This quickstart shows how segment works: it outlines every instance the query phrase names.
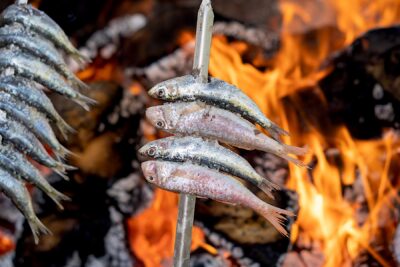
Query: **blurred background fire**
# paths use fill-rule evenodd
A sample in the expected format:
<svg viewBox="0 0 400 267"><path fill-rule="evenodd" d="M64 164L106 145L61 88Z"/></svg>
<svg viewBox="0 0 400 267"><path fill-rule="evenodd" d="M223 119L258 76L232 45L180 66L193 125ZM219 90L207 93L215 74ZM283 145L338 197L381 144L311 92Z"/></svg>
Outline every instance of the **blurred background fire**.
<svg viewBox="0 0 400 267"><path fill-rule="evenodd" d="M290 239L282 237L264 220L249 210L204 200L197 202L192 249L192 266L327 266L400 266L400 213L399 196L400 174L400 79L400 0L234 0L230 1L212 0L216 18L210 63L210 74L238 86L259 105L268 117L292 134L283 141L289 144L309 147L310 152L303 159L313 169L299 168L271 155L257 152L239 151L258 171L283 187L274 200L269 200L254 188L250 188L267 201L296 212L296 218L288 224ZM1 197L0 238L1 266L143 266L147 267L172 266L173 244L177 211L177 195L150 187L141 176L136 151L145 142L164 136L149 125L143 115L145 108L158 103L147 96L146 91L153 85L163 80L189 73L193 56L195 24L199 0L44 0L31 2L53 17L68 33L82 51L93 59L93 63L78 71L71 61L71 66L92 88L89 94L100 104L87 114L71 103L65 103L53 95L54 104L78 132L65 144L78 155L70 161L81 169L70 173L72 182L64 182L51 172L47 177L60 189L73 198L64 211L59 211L37 191L32 190L40 217L54 233L35 246L22 218L6 200ZM0 10L10 3L2 2Z"/></svg>

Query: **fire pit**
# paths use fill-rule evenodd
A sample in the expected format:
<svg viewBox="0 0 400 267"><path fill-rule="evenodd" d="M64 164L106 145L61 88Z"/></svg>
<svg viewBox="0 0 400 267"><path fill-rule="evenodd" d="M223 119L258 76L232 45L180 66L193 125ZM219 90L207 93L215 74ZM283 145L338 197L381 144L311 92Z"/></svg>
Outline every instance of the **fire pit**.
<svg viewBox="0 0 400 267"><path fill-rule="evenodd" d="M267 116L292 134L283 142L298 146L308 146L310 152L300 159L313 168L299 168L273 155L253 151L235 150L253 165L258 173L269 178L282 187L273 200L267 198L255 186L247 185L257 196L277 206L294 212L298 215L288 222L289 238L282 236L267 222L251 210L201 199L197 201L192 241L191 266L292 266L296 267L321 266L395 266L400 264L399 190L400 180L400 142L398 130L400 126L399 50L400 44L400 4L393 0L361 1L237 0L231 1L213 0L215 20L209 71L210 75L235 85L251 97ZM86 94L99 102L89 113L54 94L49 95L58 111L77 131L64 145L76 154L69 163L80 168L68 174L72 181L67 182L47 169L42 170L53 185L72 199L62 212L36 189L31 190L38 215L54 235L41 237L39 245L35 245L27 224L8 199L0 197L0 266L26 266L145 267L172 266L178 195L154 188L145 182L141 173L137 151L144 143L167 135L153 128L144 117L145 108L159 103L147 96L147 90L160 81L190 73L193 63L195 24L200 0L145 0L135 1L44 0L31 2L58 22L85 55L94 60L81 71L71 62L70 67L92 88ZM0 3L1 10L14 1Z"/></svg>

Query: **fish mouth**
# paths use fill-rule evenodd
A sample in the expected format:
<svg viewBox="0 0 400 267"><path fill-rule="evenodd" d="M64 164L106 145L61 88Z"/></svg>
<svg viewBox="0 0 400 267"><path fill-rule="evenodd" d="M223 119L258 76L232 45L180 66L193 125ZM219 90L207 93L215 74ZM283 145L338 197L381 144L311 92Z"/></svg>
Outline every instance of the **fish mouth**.
<svg viewBox="0 0 400 267"><path fill-rule="evenodd" d="M148 146L146 145L144 146L138 150L138 160L142 162L143 161L148 160L149 158L147 154Z"/></svg>

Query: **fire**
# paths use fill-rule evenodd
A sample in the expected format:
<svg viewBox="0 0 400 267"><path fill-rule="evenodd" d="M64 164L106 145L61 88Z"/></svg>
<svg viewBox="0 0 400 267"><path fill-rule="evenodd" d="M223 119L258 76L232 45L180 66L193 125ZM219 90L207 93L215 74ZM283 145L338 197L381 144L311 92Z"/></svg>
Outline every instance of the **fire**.
<svg viewBox="0 0 400 267"><path fill-rule="evenodd" d="M128 225L131 249L135 254L143 263L147 267L172 266L172 261L176 228L176 224L178 211L178 195L160 189L156 189L154 199L150 207L145 210L138 215L133 217L128 221ZM216 253L215 249L205 243L204 234L199 227L194 226L192 234L192 245L191 249L194 250L201 247L213 254Z"/></svg>
<svg viewBox="0 0 400 267"><path fill-rule="evenodd" d="M317 125L303 114L309 107L301 107L301 102L297 101L296 93L306 88L318 88L317 83L328 71L318 71L319 66L331 53L348 45L358 36L368 29L391 25L400 19L400 2L395 0L371 1L364 0L344 1L331 0L321 1L307 1L300 6L290 1L280 2L283 19L282 44L280 50L266 71L260 71L251 65L243 63L241 59L241 52L223 38L214 38L210 63L210 73L214 76L234 84L240 88L256 102L269 117L291 133L291 138L286 138L284 142L296 145L308 145L310 152L303 160L308 163L317 162L310 175L308 170L290 166L290 177L287 186L299 193L300 211L297 221L292 230L292 241L296 242L300 237L320 243L326 260L324 266L348 266L364 250L368 251L382 266L391 265L370 246L370 242L383 234L379 230L379 215L392 198L396 188L391 184L390 169L396 155L399 151L400 143L397 137L389 132L382 139L369 141L354 140L344 126L333 127L330 133L322 132ZM356 212L360 207L344 198L343 185L353 185L356 181L360 176L369 211L368 218L359 221L356 217ZM336 37L331 29L317 27L328 23L340 31L341 38ZM312 41L304 33L311 29L315 30ZM338 152L334 160L326 152L333 149ZM325 100L321 92L317 92L323 104Z"/></svg>

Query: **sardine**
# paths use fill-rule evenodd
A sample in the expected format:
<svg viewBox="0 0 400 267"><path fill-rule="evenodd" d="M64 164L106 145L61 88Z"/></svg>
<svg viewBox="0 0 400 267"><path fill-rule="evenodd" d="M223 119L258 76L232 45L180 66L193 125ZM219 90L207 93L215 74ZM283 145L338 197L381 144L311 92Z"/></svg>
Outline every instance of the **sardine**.
<svg viewBox="0 0 400 267"><path fill-rule="evenodd" d="M14 4L6 8L0 16L0 25L2 26L6 24L18 23L22 25L28 29L33 31L43 36L51 41L58 47L63 50L66 54L70 55L81 63L85 63L90 62L90 59L82 55L72 44L69 39L59 25L45 13L35 8L30 5L18 5Z"/></svg>
<svg viewBox="0 0 400 267"><path fill-rule="evenodd" d="M157 128L174 134L200 136L212 139L240 148L248 150L259 150L271 153L290 161L300 166L306 166L301 161L292 157L287 154L302 155L306 154L308 149L279 143L261 132L252 124L246 120L228 111L199 102L194 102L186 103L182 102L180 103L169 103L159 106L151 107L146 110L146 116L151 123Z"/></svg>
<svg viewBox="0 0 400 267"><path fill-rule="evenodd" d="M11 143L16 149L32 158L32 159L45 166L51 168L62 176L67 179L67 177L63 174L66 169L66 165L61 162L57 161L50 156L40 142L26 127L19 123L13 120L7 119L2 118L0 122L0 135L2 136L3 142Z"/></svg>
<svg viewBox="0 0 400 267"><path fill-rule="evenodd" d="M0 28L0 47L5 47L10 45L14 45L53 67L58 73L64 76L72 85L82 89L87 89L88 87L86 84L76 77L72 71L70 71L57 49L48 41L38 36L34 36L28 32L19 25L14 25L12 26L5 26L2 28Z"/></svg>
<svg viewBox="0 0 400 267"><path fill-rule="evenodd" d="M212 199L217 201L234 205L238 204L252 209L264 217L283 235L287 236L287 230L282 226L285 219L284 215L289 216L294 216L292 212L275 207L259 199L238 181L232 177L207 168L187 163L184 164L178 163L158 161L148 161L141 164L143 173L147 181L159 187L170 191L195 195L200 197Z"/></svg>
<svg viewBox="0 0 400 267"><path fill-rule="evenodd" d="M17 75L32 80L57 93L66 96L87 110L89 110L91 105L95 104L97 102L76 91L65 81L61 75L44 63L37 60L33 57L20 51L17 52L3 49L4 50L0 50L0 67L5 68L11 68L15 71Z"/></svg>
<svg viewBox="0 0 400 267"><path fill-rule="evenodd" d="M144 146L138 151L140 156L147 159L151 158L169 161L182 162L191 161L192 163L208 167L212 169L219 170L243 179L257 186L267 194L271 198L275 198L271 192L274 190L279 189L279 186L268 180L257 173L254 169L245 159L228 149L223 147L214 141L203 140L202 138L189 136L185 137L172 137L174 136L152 141Z"/></svg>
<svg viewBox="0 0 400 267"><path fill-rule="evenodd" d="M279 140L281 135L290 135L286 131L282 129L277 125L268 119L253 101L238 88L224 81L214 78L210 78L210 83L199 83L193 75L186 75L184 76L168 80L160 83L151 89L150 88L149 94L153 97L167 101L201 101L214 106L232 111L239 114L245 118L260 125L268 131L274 139Z"/></svg>
<svg viewBox="0 0 400 267"><path fill-rule="evenodd" d="M66 201L71 199L58 191L48 183L48 182L42 175L29 161L25 156L18 151L11 145L0 145L0 167L5 170L10 174L36 186L48 195L57 205L60 209L64 209L60 201Z"/></svg>
<svg viewBox="0 0 400 267"><path fill-rule="evenodd" d="M22 103L17 99L13 96L7 93L2 93L0 96L0 110L3 110L8 116L13 118L22 124L27 128L32 131L35 135L42 143L47 144L59 157L64 158L68 154L70 154L69 150L60 144L55 135L49 123L45 116L40 113L33 108Z"/></svg>
<svg viewBox="0 0 400 267"><path fill-rule="evenodd" d="M24 184L19 180L12 177L9 173L5 171L0 169L0 190L9 198L10 198L15 205L21 212L25 216L32 231L34 238L35 243L37 244L39 240L39 235L44 234L51 234L50 230L44 226L42 222L38 219L34 211L29 193L26 188Z"/></svg>
<svg viewBox="0 0 400 267"><path fill-rule="evenodd" d="M74 129L65 122L55 109L52 103L43 91L37 88L36 88L35 84L23 78L19 77L9 76L4 77L0 77L0 92L5 92L10 94L25 102L28 105L35 108L40 112L46 115L49 120L59 129L61 134L67 139L69 133L74 132Z"/></svg>

